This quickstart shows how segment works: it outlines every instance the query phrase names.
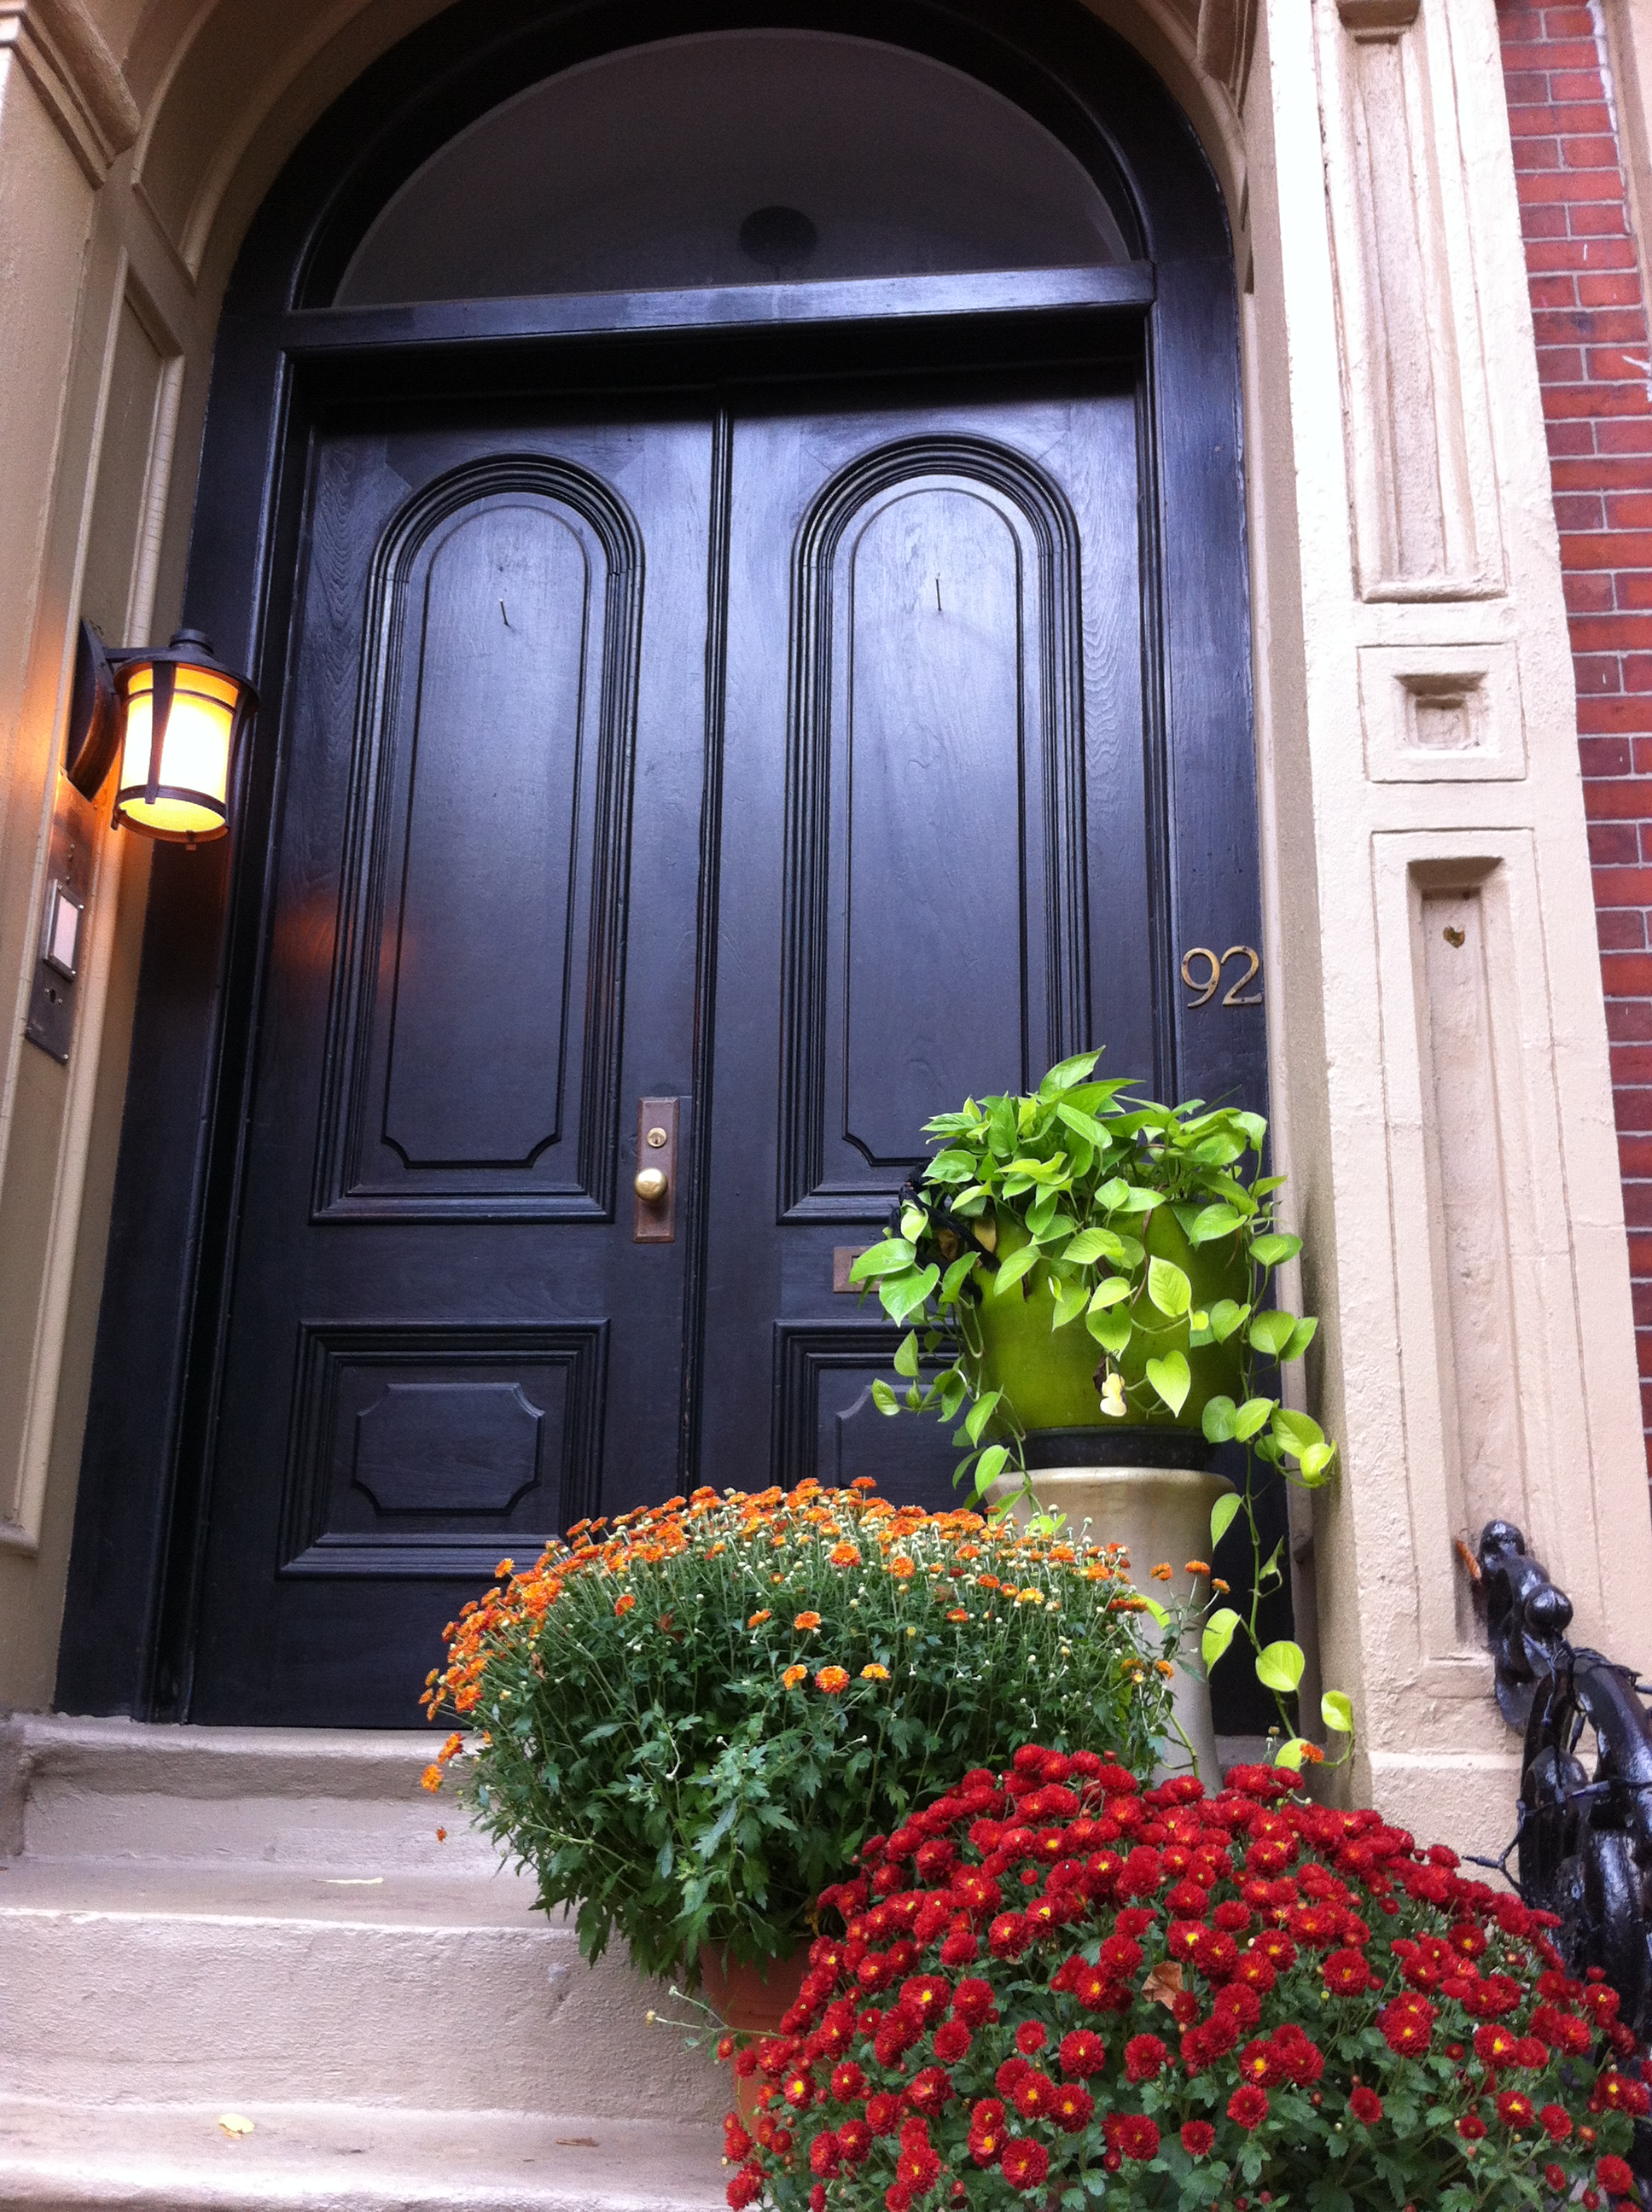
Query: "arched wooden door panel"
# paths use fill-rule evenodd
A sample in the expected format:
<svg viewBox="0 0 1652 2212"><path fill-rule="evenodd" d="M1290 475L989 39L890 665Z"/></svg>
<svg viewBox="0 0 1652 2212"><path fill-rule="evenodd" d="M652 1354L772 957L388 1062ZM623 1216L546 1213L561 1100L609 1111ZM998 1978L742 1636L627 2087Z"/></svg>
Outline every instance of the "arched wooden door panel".
<svg viewBox="0 0 1652 2212"><path fill-rule="evenodd" d="M580 15L501 5L416 33L326 118L254 226L222 325L188 608L257 673L264 702L228 849L157 858L58 1695L67 1706L237 1722L405 1724L443 1622L503 1553L521 1556L572 1519L689 1486L875 1474L890 1495L950 1500L947 1435L871 1408L896 1335L835 1285L847 1253L874 1239L930 1113L966 1091L1021 1085L1085 1044L1159 1091L1265 1097L1260 1006L1190 1010L1176 970L1183 946L1259 941L1232 270L1219 204L1187 131L1150 77L1080 9L889 9L858 24L998 81L1105 174L1136 262L1103 267L679 295L333 309L319 305L374 210L436 143L439 79L449 129L594 36L652 35L629 0ZM630 1199L641 1099L677 1101L674 1242L637 1242Z"/></svg>

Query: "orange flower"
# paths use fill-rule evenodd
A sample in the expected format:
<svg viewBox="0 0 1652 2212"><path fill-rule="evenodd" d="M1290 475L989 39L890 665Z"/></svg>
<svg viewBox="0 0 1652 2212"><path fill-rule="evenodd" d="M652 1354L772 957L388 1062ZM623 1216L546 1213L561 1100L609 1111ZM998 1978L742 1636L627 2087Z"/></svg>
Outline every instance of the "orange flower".
<svg viewBox="0 0 1652 2212"><path fill-rule="evenodd" d="M1167 1582L1171 1579L1172 1570L1168 1561L1156 1565L1151 1571L1151 1577Z"/></svg>
<svg viewBox="0 0 1652 2212"><path fill-rule="evenodd" d="M614 1608L616 1615L622 1617L635 1606L636 1599L634 1593L626 1592L616 1601Z"/></svg>
<svg viewBox="0 0 1652 2212"><path fill-rule="evenodd" d="M748 1629L755 1629L772 1618L772 1613L768 1609L762 1609L753 1614L748 1620Z"/></svg>
<svg viewBox="0 0 1652 2212"><path fill-rule="evenodd" d="M1207 1576L1212 1572L1208 1563L1194 1559L1186 1562L1185 1571L1190 1575L1200 1576Z"/></svg>
<svg viewBox="0 0 1652 2212"><path fill-rule="evenodd" d="M833 1695L839 1693L847 1686L851 1677L841 1666L832 1665L821 1669L815 1676L815 1686L824 1693Z"/></svg>
<svg viewBox="0 0 1652 2212"><path fill-rule="evenodd" d="M811 1631L819 1628L821 1625L821 1616L814 1611L803 1611L794 1618L794 1629L799 1631Z"/></svg>
<svg viewBox="0 0 1652 2212"><path fill-rule="evenodd" d="M805 1666L793 1665L785 1669L780 1678L783 1685L788 1690L797 1687L806 1677L808 1670Z"/></svg>
<svg viewBox="0 0 1652 2212"><path fill-rule="evenodd" d="M882 1681L889 1680L889 1668L880 1664L872 1662L861 1669L861 1679L865 1680ZM824 1670L829 1672L836 1672L841 1670Z"/></svg>
<svg viewBox="0 0 1652 2212"><path fill-rule="evenodd" d="M853 1480L849 1486L852 1491L865 1493L876 1488L876 1481L873 1478L863 1477Z"/></svg>
<svg viewBox="0 0 1652 2212"><path fill-rule="evenodd" d="M989 1574L981 1574L975 1578L979 1586L991 1589L997 1589L1002 1587L999 1579Z"/></svg>
<svg viewBox="0 0 1652 2212"><path fill-rule="evenodd" d="M440 1789L443 1779L441 1770L439 1766L433 1764L425 1768L422 1776L422 1785L427 1791L435 1792Z"/></svg>
<svg viewBox="0 0 1652 2212"><path fill-rule="evenodd" d="M967 1622L969 1617L966 1609L959 1607L950 1610L946 1616L949 1622L958 1624Z"/></svg>
<svg viewBox="0 0 1652 2212"><path fill-rule="evenodd" d="M495 1567L495 1575L496 1579L502 1579L513 1572L514 1565L513 1559L507 1557L501 1559Z"/></svg>
<svg viewBox="0 0 1652 2212"><path fill-rule="evenodd" d="M835 1568L843 1569L860 1564L861 1553L853 1544L845 1541L836 1545L829 1554L829 1563Z"/></svg>
<svg viewBox="0 0 1652 2212"><path fill-rule="evenodd" d="M891 1575L902 1580L910 1578L915 1571L915 1563L905 1554L896 1553L891 1557L889 1562L889 1571Z"/></svg>

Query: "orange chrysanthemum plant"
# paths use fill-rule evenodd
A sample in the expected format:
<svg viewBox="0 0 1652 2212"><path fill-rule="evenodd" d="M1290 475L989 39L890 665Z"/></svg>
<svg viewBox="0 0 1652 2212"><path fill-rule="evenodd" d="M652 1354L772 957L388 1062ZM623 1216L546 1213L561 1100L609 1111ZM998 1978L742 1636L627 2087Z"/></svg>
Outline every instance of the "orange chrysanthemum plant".
<svg viewBox="0 0 1652 2212"><path fill-rule="evenodd" d="M544 1906L574 1905L581 1949L595 1958L617 1933L641 1971L694 1972L701 1945L750 1965L790 1954L814 1934L813 1899L872 1832L896 1826L912 1808L965 1767L1001 1760L1031 1734L1054 1744L1099 1746L1128 1769L1146 1771L1169 1728L1168 1661L1138 1635L1139 1607L1119 1553L1032 1537L965 1510L934 1515L879 1500L867 1482L830 1492L812 1482L756 1495L710 1491L574 1529L524 1573L501 1562L499 1586L448 1628L448 1665L427 1685L427 1710L459 1723L426 1779L458 1758L474 1819L536 1873Z"/></svg>
<svg viewBox="0 0 1652 2212"><path fill-rule="evenodd" d="M801 1995L778 2035L724 2051L756 2095L726 2123L729 2206L774 2212L1229 2212L1272 2205L1282 2212L1562 2212L1639 2205L1628 2160L1632 2122L1650 2109L1636 2040L1602 1979L1570 1978L1550 1938L1554 1919L1463 1874L1449 1848L1427 1849L1373 1812L1311 1805L1280 1768L1236 1767L1219 1795L1182 1776L1143 1792L1132 1774L1092 1753L1027 1744L998 1772L979 1768L861 1851L853 1875L827 1890Z"/></svg>

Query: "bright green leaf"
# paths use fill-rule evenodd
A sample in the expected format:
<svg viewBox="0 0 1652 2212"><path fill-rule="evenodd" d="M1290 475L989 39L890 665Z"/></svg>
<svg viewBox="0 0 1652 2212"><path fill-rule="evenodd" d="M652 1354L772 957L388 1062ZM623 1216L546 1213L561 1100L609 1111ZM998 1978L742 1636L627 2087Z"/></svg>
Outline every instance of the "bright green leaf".
<svg viewBox="0 0 1652 2212"><path fill-rule="evenodd" d="M1296 1256L1302 1250L1302 1240L1296 1236L1279 1232L1269 1232L1252 1239L1249 1247L1251 1256L1264 1267L1272 1267Z"/></svg>
<svg viewBox="0 0 1652 2212"><path fill-rule="evenodd" d="M1255 1664L1256 1677L1268 1688L1282 1694L1295 1691L1300 1682L1305 1666L1305 1655L1299 1645L1291 1640L1280 1640L1269 1644L1258 1656Z"/></svg>
<svg viewBox="0 0 1652 2212"><path fill-rule="evenodd" d="M1218 1498L1211 1511L1211 1539L1212 1546L1218 1545L1240 1510L1242 1501L1239 1494L1235 1491Z"/></svg>
<svg viewBox="0 0 1652 2212"><path fill-rule="evenodd" d="M1201 1654L1207 1673L1226 1652L1241 1622L1239 1613L1225 1607L1212 1615L1204 1629L1201 1639Z"/></svg>
<svg viewBox="0 0 1652 2212"><path fill-rule="evenodd" d="M977 1445L1003 1394L996 1389L982 1395L971 1407L964 1420L964 1428L969 1442Z"/></svg>
<svg viewBox="0 0 1652 2212"><path fill-rule="evenodd" d="M1272 1433L1275 1439L1294 1455L1299 1456L1305 1449L1325 1442L1320 1425L1308 1415L1294 1409L1282 1407L1272 1415Z"/></svg>
<svg viewBox="0 0 1652 2212"><path fill-rule="evenodd" d="M1206 1440L1213 1444L1230 1440L1234 1436L1233 1421L1235 1408L1233 1400L1224 1395L1217 1395L1206 1401L1201 1416L1201 1427Z"/></svg>
<svg viewBox="0 0 1652 2212"><path fill-rule="evenodd" d="M1001 1474L1009 1459L1008 1447L996 1444L982 1453L975 1471L975 1490L978 1497L985 1496L991 1486Z"/></svg>
<svg viewBox="0 0 1652 2212"><path fill-rule="evenodd" d="M1075 1055L1053 1066L1042 1079L1038 1093L1040 1099L1047 1101L1082 1084L1096 1066L1101 1055L1098 1051Z"/></svg>
<svg viewBox="0 0 1652 2212"><path fill-rule="evenodd" d="M1042 1255L1038 1248L1032 1243L1022 1247L1000 1262L988 1293L992 1297L1002 1297L1040 1261Z"/></svg>
<svg viewBox="0 0 1652 2212"><path fill-rule="evenodd" d="M909 1331L897 1348L894 1359L896 1371L905 1377L914 1378L919 1375L919 1352L916 1334Z"/></svg>
<svg viewBox="0 0 1652 2212"><path fill-rule="evenodd" d="M1234 1421L1234 1437L1240 1441L1248 1441L1265 1426L1274 1409L1276 1401L1267 1398L1258 1397L1247 1400L1236 1411Z"/></svg>
<svg viewBox="0 0 1652 2212"><path fill-rule="evenodd" d="M1218 1301L1211 1307L1208 1318L1212 1334L1217 1341L1226 1341L1246 1320L1250 1310L1248 1304L1240 1304L1230 1299L1224 1298Z"/></svg>
<svg viewBox="0 0 1652 2212"><path fill-rule="evenodd" d="M1055 1285L1053 1330L1065 1328L1086 1310L1089 1301L1085 1285L1081 1283L1075 1285Z"/></svg>
<svg viewBox="0 0 1652 2212"><path fill-rule="evenodd" d="M1105 1279L1095 1287L1089 1302L1089 1310L1093 1313L1098 1313L1129 1297L1132 1286L1125 1277L1114 1275Z"/></svg>
<svg viewBox="0 0 1652 2212"><path fill-rule="evenodd" d="M1080 1231L1066 1248L1062 1256L1068 1262L1088 1266L1103 1255L1106 1249L1107 1232L1098 1228L1090 1228Z"/></svg>
<svg viewBox="0 0 1652 2212"><path fill-rule="evenodd" d="M1133 1334L1133 1324L1128 1313L1118 1310L1098 1311L1092 1309L1086 1316L1086 1327L1094 1340L1115 1358L1121 1356L1129 1343Z"/></svg>
<svg viewBox="0 0 1652 2212"><path fill-rule="evenodd" d="M884 1310L894 1321L902 1322L922 1306L939 1279L939 1268L932 1264L920 1271L914 1271L906 1276L886 1278L880 1283L879 1293Z"/></svg>
<svg viewBox="0 0 1652 2212"><path fill-rule="evenodd" d="M1339 1692L1329 1691L1323 1693L1321 1698L1321 1717L1327 1728L1340 1733L1351 1735L1355 1729L1351 1699L1346 1694Z"/></svg>
<svg viewBox="0 0 1652 2212"><path fill-rule="evenodd" d="M1316 1318L1310 1316L1298 1321L1291 1338L1278 1356L1282 1364L1293 1362L1302 1358L1310 1345L1317 1331L1318 1322Z"/></svg>
<svg viewBox="0 0 1652 2212"><path fill-rule="evenodd" d="M1244 1218L1236 1207L1228 1204L1218 1204L1206 1206L1196 1214L1187 1231L1189 1243L1197 1246L1229 1233L1236 1228Z"/></svg>
<svg viewBox="0 0 1652 2212"><path fill-rule="evenodd" d="M1248 1333L1250 1344L1269 1358L1276 1357L1289 1341L1296 1328L1296 1316L1284 1310L1270 1310L1255 1315L1250 1323Z"/></svg>
<svg viewBox="0 0 1652 2212"><path fill-rule="evenodd" d="M1171 1351L1160 1358L1151 1358L1145 1363L1145 1377L1173 1415L1179 1413L1187 1396L1191 1385L1191 1374L1186 1358L1180 1352Z"/></svg>
<svg viewBox="0 0 1652 2212"><path fill-rule="evenodd" d="M1161 1312L1173 1319L1188 1311L1191 1303L1191 1284L1186 1273L1173 1262L1155 1255L1148 1263L1148 1291L1153 1304Z"/></svg>
<svg viewBox="0 0 1652 2212"><path fill-rule="evenodd" d="M1320 1486L1327 1478L1327 1472L1335 1456L1336 1446L1327 1441L1321 1443L1309 1446L1301 1455L1299 1463L1301 1480L1309 1487Z"/></svg>
<svg viewBox="0 0 1652 2212"><path fill-rule="evenodd" d="M887 1416L896 1415L900 1410L895 1393L888 1382L878 1377L872 1384L872 1400L878 1411Z"/></svg>
<svg viewBox="0 0 1652 2212"><path fill-rule="evenodd" d="M1309 1747L1305 1739L1298 1737L1287 1740L1280 1745L1274 1755L1273 1762L1275 1765L1299 1771Z"/></svg>
<svg viewBox="0 0 1652 2212"><path fill-rule="evenodd" d="M967 1253L949 1267L941 1283L938 1302L943 1309L957 1302L964 1284L974 1272L977 1265L977 1255Z"/></svg>
<svg viewBox="0 0 1652 2212"><path fill-rule="evenodd" d="M912 1246L902 1238L890 1238L862 1252L850 1267L850 1280L856 1283L910 1268L913 1264Z"/></svg>

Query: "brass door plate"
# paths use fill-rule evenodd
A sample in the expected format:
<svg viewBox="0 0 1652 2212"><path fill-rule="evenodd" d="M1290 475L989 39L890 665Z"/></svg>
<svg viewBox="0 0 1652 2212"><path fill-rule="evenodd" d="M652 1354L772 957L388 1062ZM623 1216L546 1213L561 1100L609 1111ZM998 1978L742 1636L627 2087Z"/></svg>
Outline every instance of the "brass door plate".
<svg viewBox="0 0 1652 2212"><path fill-rule="evenodd" d="M870 1246L835 1247L833 1252L833 1292L836 1295L859 1295L864 1286L850 1280L850 1272L853 1264Z"/></svg>
<svg viewBox="0 0 1652 2212"><path fill-rule="evenodd" d="M657 1170L665 1176L665 1189L657 1200L649 1200L634 1191L634 1242L639 1243L670 1243L674 1242L677 1177L679 1102L677 1098L642 1098L639 1103L636 1155L636 1170Z"/></svg>

